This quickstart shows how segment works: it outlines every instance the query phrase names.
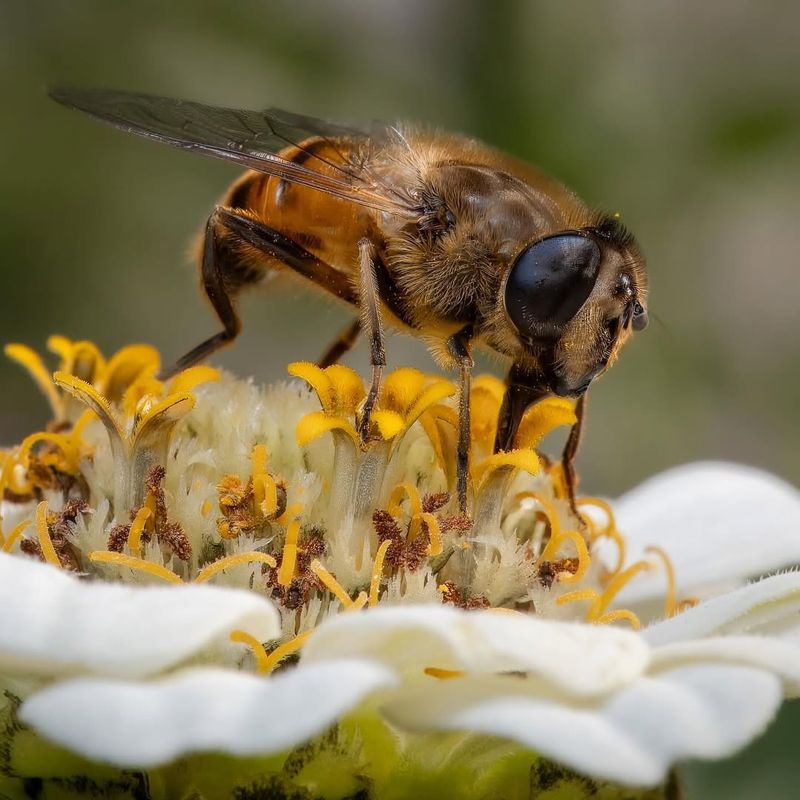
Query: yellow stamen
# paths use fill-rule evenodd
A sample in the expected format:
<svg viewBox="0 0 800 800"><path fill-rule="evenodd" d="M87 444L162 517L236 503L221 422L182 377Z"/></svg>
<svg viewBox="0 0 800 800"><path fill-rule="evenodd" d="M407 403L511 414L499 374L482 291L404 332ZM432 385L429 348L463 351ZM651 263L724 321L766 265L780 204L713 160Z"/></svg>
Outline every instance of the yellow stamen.
<svg viewBox="0 0 800 800"><path fill-rule="evenodd" d="M137 512L130 528L127 544L131 553L139 553L141 548L141 539L145 524L148 519L152 514L151 510L147 505L143 505Z"/></svg>
<svg viewBox="0 0 800 800"><path fill-rule="evenodd" d="M290 519L298 515L302 509L302 504L298 503L295 503L288 505L283 514L275 520L279 525L286 526L289 520Z"/></svg>
<svg viewBox="0 0 800 800"><path fill-rule="evenodd" d="M252 448L251 459L251 471L254 478L267 473L268 450L264 444L257 444ZM258 503L264 499L257 496Z"/></svg>
<svg viewBox="0 0 800 800"><path fill-rule="evenodd" d="M443 548L442 543L440 527L438 521L432 513L424 512L418 516L425 522L427 527L430 541L428 553L429 556L437 556L441 554Z"/></svg>
<svg viewBox="0 0 800 800"><path fill-rule="evenodd" d="M79 455L78 450L69 436L63 434L44 432L37 432L26 437L21 444L19 450L19 461L24 465L28 465L31 449L40 442L46 442L55 446L61 451L63 458L59 465L63 471L69 474L76 475L79 470Z"/></svg>
<svg viewBox="0 0 800 800"><path fill-rule="evenodd" d="M201 505L201 513L203 516L207 516L211 513L213 506L210 500L206 499Z"/></svg>
<svg viewBox="0 0 800 800"><path fill-rule="evenodd" d="M385 540L378 548L373 566L369 591L369 605L372 607L377 604L379 597L380 583L386 554L391 544L390 540Z"/></svg>
<svg viewBox="0 0 800 800"><path fill-rule="evenodd" d="M295 521L288 526L285 542L282 553L282 559L277 578L279 585L286 587L290 585L294 574L297 556L297 543L299 535L300 526L299 522Z"/></svg>
<svg viewBox="0 0 800 800"><path fill-rule="evenodd" d="M548 500L538 493L527 491L516 494L515 500L520 501L526 499L534 500L542 507L538 510L543 513L547 520L550 528L550 532L549 543L559 539L561 532L560 519L554 505ZM547 546L541 556L542 560L549 560L554 554L554 552L548 552Z"/></svg>
<svg viewBox="0 0 800 800"><path fill-rule="evenodd" d="M637 631L641 629L641 623L637 615L628 609L618 609L602 615L592 621L596 624L610 624L617 621L622 620L629 622L633 629Z"/></svg>
<svg viewBox="0 0 800 800"><path fill-rule="evenodd" d="M578 561L578 566L575 572L563 571L558 574L558 580L562 583L576 583L583 579L591 563L591 558L585 541L582 535L574 531L565 531L555 538L551 538L542 554L540 561L552 560L563 544L568 541L572 542L576 550Z"/></svg>
<svg viewBox="0 0 800 800"><path fill-rule="evenodd" d="M38 354L33 350L25 345L19 344L7 344L4 349L6 356L23 366L29 373L37 385L47 398L55 419L61 419L63 412L63 402L52 379L51 372L47 368Z"/></svg>
<svg viewBox="0 0 800 800"><path fill-rule="evenodd" d="M60 568L62 566L52 542L47 521L48 505L47 501L43 501L38 504L36 511L36 524L38 535L40 545L44 559L49 563Z"/></svg>
<svg viewBox="0 0 800 800"><path fill-rule="evenodd" d="M599 617L608 607L615 597L628 582L638 574L652 568L652 564L643 560L634 563L623 571L613 576L604 590L594 610L594 616Z"/></svg>
<svg viewBox="0 0 800 800"><path fill-rule="evenodd" d="M700 599L696 597L691 597L680 600L676 605L675 614L678 614L682 612L699 604Z"/></svg>
<svg viewBox="0 0 800 800"><path fill-rule="evenodd" d="M109 551L92 551L87 555L92 562L99 562L129 568L146 573L171 583L178 584L183 583L182 579L174 572L165 567L143 559L121 553Z"/></svg>
<svg viewBox="0 0 800 800"><path fill-rule="evenodd" d="M573 602L590 601L594 604L600 600L600 594L595 589L585 588L563 594L556 599L556 605L565 605Z"/></svg>
<svg viewBox="0 0 800 800"><path fill-rule="evenodd" d="M269 671L269 656L262 643L257 640L254 636L242 630L235 630L230 633L230 641L246 645L250 650L255 658L257 671L261 673L265 673Z"/></svg>
<svg viewBox="0 0 800 800"><path fill-rule="evenodd" d="M438 679L445 680L463 676L465 672L458 670L452 670L434 667L427 667L422 671L427 675Z"/></svg>
<svg viewBox="0 0 800 800"><path fill-rule="evenodd" d="M624 564L626 555L624 538L617 528L613 511L609 503L601 498L593 497L582 497L575 502L579 509L583 506L591 506L599 508L606 516L606 526L598 532L594 528L594 524L592 520L591 531L592 541L598 538L608 538L615 542L617 549L617 562L611 573L613 575L619 572Z"/></svg>
<svg viewBox="0 0 800 800"><path fill-rule="evenodd" d="M2 546L2 550L5 552L11 552L13 546L16 541L27 528L32 524L32 520L24 520L17 525L16 525L4 540Z"/></svg>
<svg viewBox="0 0 800 800"><path fill-rule="evenodd" d="M296 636L292 639L274 649L269 655L266 662L264 663L263 672L268 673L272 671L283 658L299 650L314 630L308 630Z"/></svg>
<svg viewBox="0 0 800 800"><path fill-rule="evenodd" d="M665 598L665 607L664 612L667 617L671 617L675 615L677 609L676 586L673 564L669 556L661 547L655 546L650 546L645 549L645 553L652 553L657 556L660 560L665 572L667 584L667 590Z"/></svg>
<svg viewBox="0 0 800 800"><path fill-rule="evenodd" d="M256 444L253 449L251 457L251 467L255 502L264 517L270 517L277 509L278 499L276 482L267 471L268 452L266 446L262 444Z"/></svg>
<svg viewBox="0 0 800 800"><path fill-rule="evenodd" d="M345 608L349 608L353 602L344 588L328 570L315 558L310 565L311 570L334 596L340 601Z"/></svg>
<svg viewBox="0 0 800 800"><path fill-rule="evenodd" d="M224 570L250 563L264 563L273 568L277 565L275 558L268 554L257 551L249 551L224 557L217 560L208 565L198 572L194 582L200 583L205 582L215 575Z"/></svg>
<svg viewBox="0 0 800 800"><path fill-rule="evenodd" d="M388 506L389 513L393 516L398 516L402 513L401 502L404 495L408 497L410 508L410 512L409 516L413 517L422 513L422 503L417 487L410 482L401 483L394 487L390 496Z"/></svg>
<svg viewBox="0 0 800 800"><path fill-rule="evenodd" d="M362 609L368 602L368 596L365 591L361 591L354 601L352 601L351 605L346 609L348 612L355 611Z"/></svg>

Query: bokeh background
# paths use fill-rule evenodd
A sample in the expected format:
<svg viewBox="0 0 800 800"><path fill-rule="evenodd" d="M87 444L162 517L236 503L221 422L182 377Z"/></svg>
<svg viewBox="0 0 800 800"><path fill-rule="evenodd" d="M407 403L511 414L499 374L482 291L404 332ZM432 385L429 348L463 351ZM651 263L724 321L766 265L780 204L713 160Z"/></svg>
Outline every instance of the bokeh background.
<svg viewBox="0 0 800 800"><path fill-rule="evenodd" d="M44 89L55 81L135 89L245 107L277 106L349 122L408 117L473 134L544 167L599 207L619 212L641 241L649 258L654 322L591 393L590 421L580 462L585 488L611 495L670 465L698 458L726 458L755 463L800 483L800 335L800 4L777 0L572 0L368 0L107 3L100 0L0 1L0 264L0 339L41 347L50 332L94 340L107 352L132 341L154 342L170 361L217 328L198 290L188 246L236 169L118 133L48 102ZM316 357L347 318L344 311L295 286L250 297L243 303L244 335L217 362L262 381L282 378L287 361ZM686 770L690 798L797 798L800 776L795 743L800 732L800 708L790 705L766 737L732 762ZM0 442L12 443L43 422L47 407L17 366L0 361ZM390 362L431 366L423 346L400 337L389 341ZM347 360L358 367L367 365L363 345Z"/></svg>

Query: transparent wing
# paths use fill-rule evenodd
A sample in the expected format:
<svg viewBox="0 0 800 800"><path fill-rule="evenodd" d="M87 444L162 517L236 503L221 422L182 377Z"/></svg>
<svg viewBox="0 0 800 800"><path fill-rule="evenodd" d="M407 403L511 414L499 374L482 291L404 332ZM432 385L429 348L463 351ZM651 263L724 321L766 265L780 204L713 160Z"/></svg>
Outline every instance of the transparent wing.
<svg viewBox="0 0 800 800"><path fill-rule="evenodd" d="M336 150L337 143L357 139L367 142L369 138L363 131L276 109L252 111L212 106L189 101L128 92L59 87L50 90L50 96L62 105L85 112L119 129L188 150L233 162L243 167L276 176L375 209L409 217L418 216L411 204L400 195L382 186L371 177L366 167L342 155L341 161L323 160L330 170L323 173L309 166L317 156L310 152L303 163L282 158L277 152L291 145L303 148L302 142L312 137L321 137Z"/></svg>

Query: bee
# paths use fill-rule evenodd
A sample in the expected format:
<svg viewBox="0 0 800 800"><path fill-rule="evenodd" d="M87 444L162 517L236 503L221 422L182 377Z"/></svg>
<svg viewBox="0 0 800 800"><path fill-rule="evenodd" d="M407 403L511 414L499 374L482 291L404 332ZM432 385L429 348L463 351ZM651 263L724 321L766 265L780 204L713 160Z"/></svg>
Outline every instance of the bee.
<svg viewBox="0 0 800 800"><path fill-rule="evenodd" d="M366 131L276 109L247 111L127 92L57 88L50 95L65 106L85 112L124 131L231 162L246 169L213 210L205 226L199 260L201 284L223 329L187 352L167 374L188 368L234 340L242 327L234 305L239 294L277 269L297 274L349 306L355 317L319 360L322 367L337 362L363 332L369 341L372 381L357 422L360 435L366 442L385 364L384 325L421 337L439 363L460 373L457 485L460 509L466 511L470 415L469 402L473 347L482 347L508 361L507 391L499 414L495 451L512 449L521 417L531 404L549 395L577 397L578 420L567 441L564 458L570 494L575 490L572 463L578 446L586 389L611 364L632 333L647 326L647 277L645 263L636 241L615 216L595 212L566 187L537 169L469 137L419 127L376 124Z"/></svg>

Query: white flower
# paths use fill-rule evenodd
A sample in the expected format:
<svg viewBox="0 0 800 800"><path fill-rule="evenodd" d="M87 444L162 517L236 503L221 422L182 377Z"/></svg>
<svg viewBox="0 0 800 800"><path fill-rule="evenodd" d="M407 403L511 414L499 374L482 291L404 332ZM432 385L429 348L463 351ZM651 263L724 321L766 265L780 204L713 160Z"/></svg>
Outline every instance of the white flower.
<svg viewBox="0 0 800 800"><path fill-rule="evenodd" d="M474 522L451 512L452 475L447 472L453 409L442 400L451 392L442 381L413 371L395 373L380 404L375 440L365 451L359 448L352 418L363 391L360 381L344 368L324 372L303 364L296 368L323 398L321 411L295 385L267 392L227 379L187 395L186 382L170 391L151 382L122 391L119 410L138 408L130 426L155 425L149 410L171 407L180 387L182 403L196 405L182 423L170 422L167 472L141 469L127 460L123 490L112 479L115 460L98 424L84 419L85 438L40 439L56 449L11 451L1 473L12 499L3 504L6 550L25 549L51 565L0 553L0 678L11 699L7 729L13 737L20 721L41 736L87 759L139 772L181 761L183 789L217 797L221 787L267 785L277 797L304 788L314 795L340 797L366 789L371 798L416 793L428 777L447 775L454 797L489 798L552 784L554 762L574 788L610 780L614 786L657 787L641 797L659 797L668 775L685 758L722 758L741 748L766 727L784 698L800 689L800 573L786 572L746 584L747 580L800 562L800 494L793 487L754 469L711 463L672 469L613 503L617 525L596 499L580 503L589 528L583 531L559 488L558 472L543 470L531 449L487 456L484 445L494 438L490 422L503 391L489 379L476 380L473 433ZM532 444L547 429L570 420L564 404L538 407L522 427ZM201 754L211 752L256 758L248 768L221 762L209 790ZM60 385L108 413L90 385L60 378ZM49 484L51 473L67 487L62 498ZM20 526L34 526L38 539L20 539ZM281 403L301 448L286 433ZM119 506L124 497L138 497L140 506ZM124 578L128 585L108 584L97 578Z"/></svg>

